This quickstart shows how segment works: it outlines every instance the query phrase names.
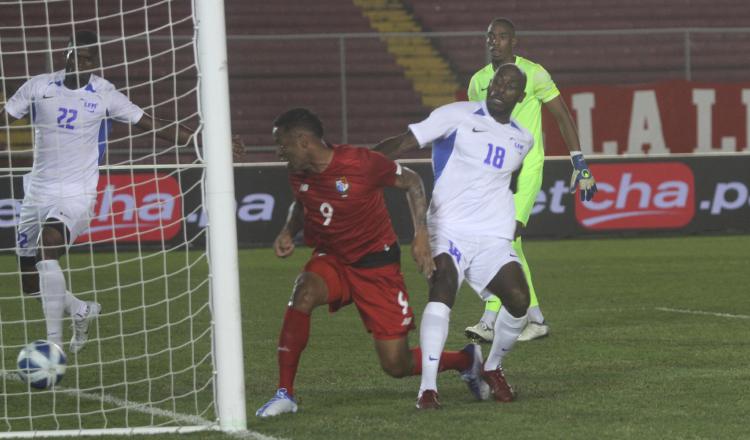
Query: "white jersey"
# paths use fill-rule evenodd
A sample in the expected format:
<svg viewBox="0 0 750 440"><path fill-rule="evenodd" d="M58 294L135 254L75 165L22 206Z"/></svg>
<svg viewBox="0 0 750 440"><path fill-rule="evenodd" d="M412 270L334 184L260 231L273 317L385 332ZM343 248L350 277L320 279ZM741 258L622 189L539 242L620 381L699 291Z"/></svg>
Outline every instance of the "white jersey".
<svg viewBox="0 0 750 440"><path fill-rule="evenodd" d="M140 120L144 112L123 94L117 91L111 82L92 74L89 83L84 87L74 90L68 89L63 83L65 72L61 71L34 76L20 87L5 105L5 112L16 118L21 118L30 113L34 134L34 157L32 170L25 182L26 198L34 200L47 200L84 194L95 195L99 176L98 165L100 155L104 150L111 120L134 124Z"/></svg>
<svg viewBox="0 0 750 440"><path fill-rule="evenodd" d="M432 160L435 184L428 214L428 225L434 233L451 232L471 236L490 236L513 240L515 228L515 210L510 185L512 173L520 167L525 156L531 150L534 141L531 133L512 120L507 124L498 123L489 113L485 101L479 102L456 102L437 108L423 121L408 126L422 148L433 142Z"/></svg>

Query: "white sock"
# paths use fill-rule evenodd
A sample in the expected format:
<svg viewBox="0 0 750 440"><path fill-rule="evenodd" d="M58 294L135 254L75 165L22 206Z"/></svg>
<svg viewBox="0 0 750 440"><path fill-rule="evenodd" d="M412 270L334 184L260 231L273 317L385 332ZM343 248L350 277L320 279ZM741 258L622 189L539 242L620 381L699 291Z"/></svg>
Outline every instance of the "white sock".
<svg viewBox="0 0 750 440"><path fill-rule="evenodd" d="M527 315L517 318L512 316L505 307L501 307L498 318L495 324L495 335L490 352L485 362L484 367L484 371L491 371L501 367L503 357L510 351L527 322Z"/></svg>
<svg viewBox="0 0 750 440"><path fill-rule="evenodd" d="M70 292L66 290L64 300L64 309L68 316L72 316L77 315L82 315L86 312L87 304L86 302L78 299Z"/></svg>
<svg viewBox="0 0 750 440"><path fill-rule="evenodd" d="M493 329L498 315L498 312L493 311L485 309L485 311L483 315L480 320L482 322L488 327Z"/></svg>
<svg viewBox="0 0 750 440"><path fill-rule="evenodd" d="M495 295L490 293L486 288L483 294L488 293L488 294L485 298L485 310L483 315L480 321L484 323L488 328L494 328L495 324L501 304L500 299Z"/></svg>
<svg viewBox="0 0 750 440"><path fill-rule="evenodd" d="M424 310L420 326L420 345L422 353L422 369L420 389L419 394L428 389L437 391L437 385L436 383L441 354L443 350L448 334L451 309L443 303L439 302L428 302Z"/></svg>
<svg viewBox="0 0 750 440"><path fill-rule="evenodd" d="M62 347L62 341L63 335L62 326L64 310L65 294L65 279L61 268L57 260L41 260L36 265L39 275L41 295L47 330L47 340L55 343Z"/></svg>
<svg viewBox="0 0 750 440"><path fill-rule="evenodd" d="M535 306L529 308L527 313L529 322L534 322L540 324L544 323L545 320L543 315L539 307L540 306Z"/></svg>

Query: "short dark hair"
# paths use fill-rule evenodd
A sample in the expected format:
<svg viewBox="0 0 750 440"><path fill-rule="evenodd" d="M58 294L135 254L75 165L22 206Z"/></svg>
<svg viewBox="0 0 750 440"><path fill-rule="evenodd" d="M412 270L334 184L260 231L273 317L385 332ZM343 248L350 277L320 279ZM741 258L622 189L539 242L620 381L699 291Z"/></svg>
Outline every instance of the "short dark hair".
<svg viewBox="0 0 750 440"><path fill-rule="evenodd" d="M98 39L97 34L90 30L79 30L71 37L70 41L73 42L77 46L83 46L94 45L98 43Z"/></svg>
<svg viewBox="0 0 750 440"><path fill-rule="evenodd" d="M285 131L297 128L301 128L311 132L318 137L322 139L324 134L323 126L321 120L316 114L305 108L294 108L283 113L274 120L274 127Z"/></svg>
<svg viewBox="0 0 750 440"><path fill-rule="evenodd" d="M527 76L525 72L519 67L514 63L506 63L501 65L495 70L495 75L502 69L507 68L511 68L519 73L521 78L522 88L524 91L527 83Z"/></svg>
<svg viewBox="0 0 750 440"><path fill-rule="evenodd" d="M69 39L66 54L70 54L68 53L75 48L76 49L83 47L90 46L94 46L98 44L98 39L97 35L93 31L87 30L80 30L75 32ZM98 57L98 50L94 50L93 53Z"/></svg>
<svg viewBox="0 0 750 440"><path fill-rule="evenodd" d="M515 33L515 26L513 22L509 19L504 17L495 17L490 24L490 26L492 26L496 24L503 24L510 28L511 32L511 33L514 37Z"/></svg>

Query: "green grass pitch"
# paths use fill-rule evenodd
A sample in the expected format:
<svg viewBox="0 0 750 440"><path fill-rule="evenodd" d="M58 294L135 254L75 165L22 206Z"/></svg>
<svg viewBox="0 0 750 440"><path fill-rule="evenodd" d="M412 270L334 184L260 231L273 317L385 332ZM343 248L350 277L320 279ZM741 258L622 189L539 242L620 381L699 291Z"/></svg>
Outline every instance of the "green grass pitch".
<svg viewBox="0 0 750 440"><path fill-rule="evenodd" d="M293 439L435 439L511 438L516 439L733 439L750 437L747 419L750 407L750 236L529 241L525 246L542 308L551 327L550 338L517 344L504 363L507 376L520 395L516 403L475 402L455 372L442 373L439 382L443 411L419 412L413 409L420 378L392 379L380 371L370 336L366 333L353 305L331 316L322 308L313 313L311 340L302 358L295 387L301 404L299 413L266 420L255 419L254 411L274 393L277 379L276 340L294 279L310 252L302 247L288 260L275 259L270 249L242 250L240 255L248 424L249 429L267 437ZM446 349L459 349L466 343L462 328L475 323L484 307L468 287L458 293ZM419 318L426 300L426 283L416 272L406 246L402 260L412 306ZM102 336L113 336L117 329L143 326L136 313L126 315L137 322L103 323ZM3 300L0 316L4 341L19 337L6 322L13 319ZM170 306L176 314L189 305L178 301L153 308L153 326ZM198 280L161 280L162 285L177 291ZM166 357L156 354L150 362L153 374L165 369ZM135 385L127 398L143 402L147 386ZM230 438L218 432L159 438ZM78 410L58 395L57 408L74 414ZM194 399L177 403L175 410L186 413L195 406ZM121 353L120 341L104 342L102 350ZM157 380L150 391L155 395L172 384ZM15 353L3 353L4 370L14 362ZM194 326L198 329L208 317L199 311ZM155 331L152 338L176 337L181 331L170 334ZM3 286L1 296L17 295L12 286ZM8 428L3 417L7 410L0 410L0 433ZM187 353L179 353L172 363L192 359ZM4 268L14 264L11 256L0 258ZM84 411L90 405L112 409L101 402L85 402ZM143 414L129 414L130 421L143 421ZM136 362L127 371L134 373L143 365ZM417 330L411 336L412 345L419 343ZM121 376L123 367L112 367L112 372ZM134 347L145 342L132 335ZM112 421L120 421L122 415L112 412ZM169 261L164 264L185 265L183 261ZM121 395L123 390L113 387L111 393ZM210 393L202 393L199 399L210 399ZM30 314L36 305L26 302Z"/></svg>

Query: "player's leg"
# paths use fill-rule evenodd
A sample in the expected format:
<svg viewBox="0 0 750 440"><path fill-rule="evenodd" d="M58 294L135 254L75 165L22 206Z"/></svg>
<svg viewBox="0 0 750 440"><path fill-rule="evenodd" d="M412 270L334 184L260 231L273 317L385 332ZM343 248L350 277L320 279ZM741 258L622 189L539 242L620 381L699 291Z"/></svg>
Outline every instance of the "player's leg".
<svg viewBox="0 0 750 440"><path fill-rule="evenodd" d="M509 402L514 399L514 393L505 380L502 369L502 360L511 350L526 323L526 312L530 302L528 287L520 264L514 260L502 266L486 288L501 298L503 304L495 324L495 335L490 352L485 362L483 378L489 383L496 401Z"/></svg>
<svg viewBox="0 0 750 440"><path fill-rule="evenodd" d="M40 299L39 282L39 275L36 269L37 260L36 256L23 256L19 255L19 266L21 273L22 292L28 296Z"/></svg>
<svg viewBox="0 0 750 440"><path fill-rule="evenodd" d="M540 309L539 304L532 281L530 269L524 254L522 246L522 237L519 236L513 243L513 248L516 252L520 261L529 290L530 294L530 303L528 314L527 324L518 339L520 341L527 341L547 336L549 332L549 328ZM494 325L500 309L502 305L502 301L495 295L487 293L485 301L485 310L484 314L478 323L465 329L465 334L469 339L476 340L483 342L491 342L494 337Z"/></svg>
<svg viewBox="0 0 750 440"><path fill-rule="evenodd" d="M492 294L488 294L484 299L485 305L485 309L483 314L478 323L465 329L465 336L474 341L491 343L494 338L494 324L502 304L501 299Z"/></svg>
<svg viewBox="0 0 750 440"><path fill-rule="evenodd" d="M341 281L338 275L339 267L332 257L317 256L310 260L295 281L291 300L284 316L277 346L277 355L279 370L279 378L277 392L269 401L256 411L256 417L267 417L297 412L297 403L295 397L294 382L302 353L306 347L309 339L311 315L312 311L319 306L341 301L342 290Z"/></svg>
<svg viewBox="0 0 750 440"><path fill-rule="evenodd" d="M489 396L489 386L480 378L483 362L481 347L473 343L466 345L461 351L442 351L438 366L438 373L446 371L457 371L468 386L474 397L480 400L486 400ZM375 347L381 366L386 373L395 378L400 378L422 374L422 350L418 347L410 349L407 336L395 339L375 339ZM419 409L436 409L440 406L436 392L430 398L429 402L423 402Z"/></svg>
<svg viewBox="0 0 750 440"><path fill-rule="evenodd" d="M278 359L280 376L278 388L286 388L290 395L294 395L293 385L300 357L308 342L310 331L310 319L312 311L316 308L327 303L328 291L325 280L315 272L303 272L296 279L290 304L285 313L280 334L278 348Z"/></svg>
<svg viewBox="0 0 750 440"><path fill-rule="evenodd" d="M434 393L437 398L437 378L441 357L447 338L451 309L454 303L459 284L459 273L452 257L446 253L441 253L434 258L436 269L429 282L429 299L422 316L420 327L420 346L422 354L422 373L418 399L418 404L426 390L430 391L425 399L430 397Z"/></svg>
<svg viewBox="0 0 750 440"><path fill-rule="evenodd" d="M50 218L42 225L39 239L38 260L36 266L39 276L39 285L47 330L47 340L55 343L62 347L63 332L62 328L66 287L65 278L59 263L60 256L64 254L64 250L68 233L67 228L59 219Z"/></svg>
<svg viewBox="0 0 750 440"><path fill-rule="evenodd" d="M530 303L528 311L528 317L526 326L519 337L517 341L528 341L549 335L549 328L545 321L544 317L541 311L532 280L530 269L524 254L522 244L522 237L519 236L513 243L513 248L516 252L519 258L529 290L530 296Z"/></svg>
<svg viewBox="0 0 750 440"><path fill-rule="evenodd" d="M37 256L19 256L19 264L22 280L22 290L27 296L34 297L41 301L39 283L39 274L36 268L38 261ZM64 302L64 310L66 314L70 316L90 319L93 315L98 314L99 305L95 303L82 301L76 298L71 292L66 290ZM93 307L89 307L93 304Z"/></svg>

